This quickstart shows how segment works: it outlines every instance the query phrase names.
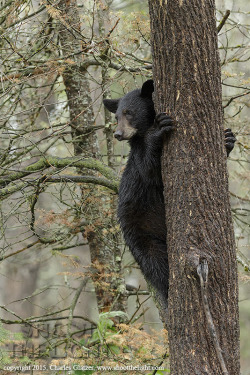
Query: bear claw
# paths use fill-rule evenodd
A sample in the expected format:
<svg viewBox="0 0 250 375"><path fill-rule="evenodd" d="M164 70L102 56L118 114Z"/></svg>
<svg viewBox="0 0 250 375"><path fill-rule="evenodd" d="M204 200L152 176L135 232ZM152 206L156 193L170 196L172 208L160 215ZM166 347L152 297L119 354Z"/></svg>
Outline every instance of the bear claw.
<svg viewBox="0 0 250 375"><path fill-rule="evenodd" d="M229 128L224 130L225 134L225 144L227 153L227 157L233 149L234 148L234 144L236 141L236 139L232 131Z"/></svg>
<svg viewBox="0 0 250 375"><path fill-rule="evenodd" d="M155 118L155 126L161 129L162 128L169 128L165 130L172 130L174 127L174 122L173 118L168 115L167 113L163 112L158 114L157 114Z"/></svg>

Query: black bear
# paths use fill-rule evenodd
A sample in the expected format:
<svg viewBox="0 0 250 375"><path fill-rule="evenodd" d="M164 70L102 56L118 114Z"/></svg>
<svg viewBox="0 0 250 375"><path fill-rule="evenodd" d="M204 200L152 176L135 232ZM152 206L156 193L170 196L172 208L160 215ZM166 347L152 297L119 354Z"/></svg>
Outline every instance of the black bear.
<svg viewBox="0 0 250 375"><path fill-rule="evenodd" d="M114 135L119 141L128 140L131 148L126 167L121 179L119 191L118 217L126 242L146 279L154 286L161 295L164 301L167 302L168 288L168 258L166 242L165 212L161 171L161 158L163 142L163 135L169 133L174 127L173 121L165 112L156 115L152 98L154 89L153 80L147 80L140 89L133 90L120 99L107 99L103 101L106 108L115 114L118 125ZM225 135L227 154L233 149L235 140L234 136L230 129L226 129Z"/></svg>

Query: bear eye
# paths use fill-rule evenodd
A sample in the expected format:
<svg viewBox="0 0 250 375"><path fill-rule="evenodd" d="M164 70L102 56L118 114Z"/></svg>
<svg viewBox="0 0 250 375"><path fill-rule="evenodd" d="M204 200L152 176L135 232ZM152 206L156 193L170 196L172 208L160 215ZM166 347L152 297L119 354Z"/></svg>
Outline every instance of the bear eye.
<svg viewBox="0 0 250 375"><path fill-rule="evenodd" d="M125 109L124 111L123 109L123 114L126 115L132 115L132 111L131 111L127 109Z"/></svg>

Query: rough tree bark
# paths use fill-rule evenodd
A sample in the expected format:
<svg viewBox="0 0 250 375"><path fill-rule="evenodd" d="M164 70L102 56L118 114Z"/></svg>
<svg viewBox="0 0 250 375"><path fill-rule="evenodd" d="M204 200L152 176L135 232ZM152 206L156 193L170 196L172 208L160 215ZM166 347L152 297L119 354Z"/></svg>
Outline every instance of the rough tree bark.
<svg viewBox="0 0 250 375"><path fill-rule="evenodd" d="M228 189L228 176L226 166L226 152L224 147L223 120L220 73L220 65L217 47L217 37L214 0L206 1L195 0L161 1L149 0L149 6L152 34L153 72L155 83L155 103L157 112L167 111L176 121L176 129L165 142L162 164L162 171L164 183L166 211L167 236L170 276L168 322L169 341L172 375L205 374L224 374L239 375L239 331L237 269L234 235L230 209Z"/></svg>

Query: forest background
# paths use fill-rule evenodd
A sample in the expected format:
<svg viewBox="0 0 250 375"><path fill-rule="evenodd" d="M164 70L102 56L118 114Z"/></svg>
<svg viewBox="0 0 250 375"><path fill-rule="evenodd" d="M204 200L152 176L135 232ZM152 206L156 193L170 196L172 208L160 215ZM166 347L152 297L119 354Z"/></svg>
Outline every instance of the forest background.
<svg viewBox="0 0 250 375"><path fill-rule="evenodd" d="M152 76L148 7L145 1L100 0L96 1L22 1L6 0L0 4L1 61L0 172L0 198L1 291L0 302L2 322L0 340L2 344L2 366L11 363L42 363L47 360L69 363L84 355L84 363L137 363L160 365L167 355L162 344L166 338L156 308L138 268L123 242L116 218L117 188L130 149L125 142L119 143L112 137L116 121L103 109L102 100L108 97L120 97ZM250 92L249 63L249 8L246 0L235 1L216 1L218 25L228 8L231 12L219 34L219 48L222 70L223 103L225 120L224 128L231 128L238 138L235 148L228 160L231 202L235 228L240 286L241 359L243 375L250 374L249 347L250 315L249 266L249 158L249 96Z"/></svg>

